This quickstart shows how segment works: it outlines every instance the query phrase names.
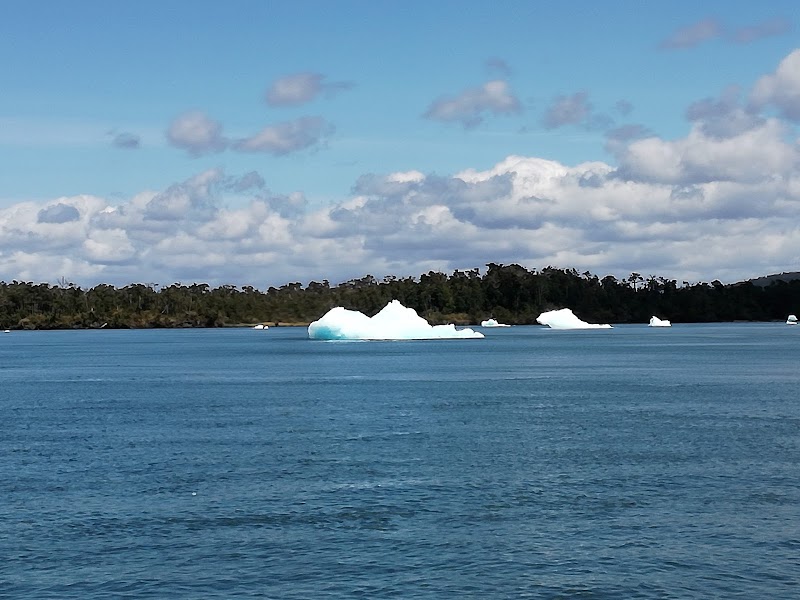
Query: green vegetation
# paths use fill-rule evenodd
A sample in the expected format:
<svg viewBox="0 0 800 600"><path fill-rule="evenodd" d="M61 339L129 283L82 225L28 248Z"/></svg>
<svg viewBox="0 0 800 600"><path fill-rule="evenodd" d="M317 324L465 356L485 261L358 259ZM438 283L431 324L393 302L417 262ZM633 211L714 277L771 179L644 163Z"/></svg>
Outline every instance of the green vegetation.
<svg viewBox="0 0 800 600"><path fill-rule="evenodd" d="M677 322L757 321L784 320L790 313L800 313L800 279L775 279L762 286L749 281L725 286L718 281L693 284L633 273L623 281L609 275L601 279L589 272L552 268L528 270L520 266L490 263L484 276L477 269L446 274L432 271L417 278L386 277L380 282L370 275L332 286L327 282L291 283L262 292L250 286L239 288L230 284L211 289L207 284L161 286L134 284L119 288L103 284L86 290L62 280L58 285L0 281L0 329L31 329L189 327L216 327L260 323L271 325L305 324L320 317L332 307L342 306L372 315L395 298L433 323L475 324L490 316L508 324L533 324L540 312L569 306L584 321L610 323L646 323L653 314Z"/></svg>

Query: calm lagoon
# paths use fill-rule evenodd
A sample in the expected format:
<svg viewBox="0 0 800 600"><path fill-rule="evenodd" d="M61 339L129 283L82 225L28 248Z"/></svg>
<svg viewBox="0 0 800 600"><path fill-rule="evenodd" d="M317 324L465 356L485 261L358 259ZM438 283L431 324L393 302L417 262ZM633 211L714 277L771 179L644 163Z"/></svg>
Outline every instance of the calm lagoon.
<svg viewBox="0 0 800 600"><path fill-rule="evenodd" d="M27 332L0 333L0 598L523 598L787 598L800 596L800 329L776 323L680 325L662 329L633 324L608 330L555 331L540 327L485 328L486 339L388 342L328 342L308 340L305 328Z"/></svg>

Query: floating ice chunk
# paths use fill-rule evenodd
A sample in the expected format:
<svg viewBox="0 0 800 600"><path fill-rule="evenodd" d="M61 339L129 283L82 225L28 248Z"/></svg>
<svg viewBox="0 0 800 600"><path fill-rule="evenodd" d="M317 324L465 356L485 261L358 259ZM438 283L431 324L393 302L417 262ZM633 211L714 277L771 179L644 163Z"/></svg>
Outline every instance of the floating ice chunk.
<svg viewBox="0 0 800 600"><path fill-rule="evenodd" d="M564 309L549 311L542 313L537 318L537 322L543 325L546 325L553 329L610 329L612 326L608 324L593 324L585 322L576 317L570 308L564 308Z"/></svg>
<svg viewBox="0 0 800 600"><path fill-rule="evenodd" d="M263 330L268 329L270 328L266 325L262 324L257 324L252 328L255 330Z"/></svg>
<svg viewBox="0 0 800 600"><path fill-rule="evenodd" d="M480 325L483 327L510 327L510 325L504 324L499 323L498 321L493 318L489 318L489 319L482 321Z"/></svg>
<svg viewBox="0 0 800 600"><path fill-rule="evenodd" d="M655 316L652 316L649 322L649 327L670 327L672 323L668 320L662 320Z"/></svg>
<svg viewBox="0 0 800 600"><path fill-rule="evenodd" d="M392 300L380 312L371 318L358 311L349 310L342 307L333 308L318 320L311 323L308 328L309 338L324 340L409 340L463 338L484 338L483 334L468 328L458 330L453 324L432 326L413 309L405 307L398 300Z"/></svg>
<svg viewBox="0 0 800 600"><path fill-rule="evenodd" d="M794 314L790 314L787 319L786 324L791 325L795 325L799 322L797 318Z"/></svg>

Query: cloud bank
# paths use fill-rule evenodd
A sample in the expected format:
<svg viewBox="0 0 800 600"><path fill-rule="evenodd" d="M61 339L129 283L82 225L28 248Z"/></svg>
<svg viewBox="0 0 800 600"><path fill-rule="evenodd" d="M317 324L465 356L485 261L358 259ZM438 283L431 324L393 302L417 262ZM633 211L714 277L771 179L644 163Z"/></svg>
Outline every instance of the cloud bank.
<svg viewBox="0 0 800 600"><path fill-rule="evenodd" d="M687 106L688 133L668 140L637 124L624 124L606 131L607 148L615 160L568 165L535 156L509 155L487 169L467 169L451 174L427 174L419 170L388 173L365 173L354 182L351 194L325 206L310 206L303 191L272 192L268 172L231 173L222 168L200 169L189 178L123 199L81 195L20 202L0 209L0 279L54 282L63 277L85 286L103 283L122 285L137 281L253 285L261 289L294 281L344 281L367 274L408 276L482 266L489 262L572 268L623 278L633 271L689 281L733 281L800 268L800 151L796 128L800 115L800 50L792 52L748 89L732 87ZM280 154L318 145L329 134L329 124L321 118L305 117L271 126L248 138L230 140L217 122L201 111L181 115L168 129L170 142L197 157L226 150ZM502 80L435 104L430 111L440 119L469 124L485 115L515 109L518 103ZM578 95L553 123L575 123L589 111L588 98Z"/></svg>
<svg viewBox="0 0 800 600"><path fill-rule="evenodd" d="M798 149L785 141L781 129L767 123L731 146L693 130L688 138L670 142L653 138L635 141L627 147L620 169L601 162L570 166L534 157L510 156L486 171L468 170L449 176L398 173L361 178L349 199L311 211L301 191L286 195L270 193L259 174L228 175L221 169L207 170L158 192L144 192L122 203L91 196L62 197L46 203L24 202L0 210L0 279L55 281L62 276L80 283L128 283L133 281L231 283L262 288L292 281L345 280L367 274L417 275L433 270L481 267L487 262L518 263L531 267L564 266L621 277L634 271L684 279L733 281L766 273L796 270L800 245Z"/></svg>

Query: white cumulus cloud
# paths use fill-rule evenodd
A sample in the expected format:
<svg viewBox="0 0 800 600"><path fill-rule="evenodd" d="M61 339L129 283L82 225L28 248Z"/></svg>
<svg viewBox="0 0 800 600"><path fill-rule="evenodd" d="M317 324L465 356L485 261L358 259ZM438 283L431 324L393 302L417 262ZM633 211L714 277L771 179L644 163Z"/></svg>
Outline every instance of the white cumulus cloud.
<svg viewBox="0 0 800 600"><path fill-rule="evenodd" d="M428 271L481 267L487 263L516 263L532 268L555 266L626 277L633 271L678 279L731 282L775 272L798 270L800 262L800 149L790 117L799 55L793 52L747 94L733 88L691 104L685 113L691 123L685 135L666 140L641 126L623 126L608 134L608 148L615 154L615 164L599 161L570 165L536 156L508 155L486 170L466 168L451 175L425 173L424 166L391 173L365 173L355 181L351 193L325 206L309 203L302 190L274 193L267 188L268 179L254 170L231 176L221 169L208 169L158 190L145 190L125 200L75 196L20 202L0 209L0 280L24 279L55 282L62 276L82 284L126 284L137 281L227 283L265 287L295 281L344 281L365 275L417 276ZM276 153L317 141L318 129L294 122L251 141L253 148ZM485 114L491 104L478 92L475 99L452 105L446 112L456 122Z"/></svg>
<svg viewBox="0 0 800 600"><path fill-rule="evenodd" d="M751 95L751 102L758 107L769 105L776 107L785 117L794 121L800 121L800 49L796 49L782 60L774 73L766 75L759 79L754 88Z"/></svg>
<svg viewBox="0 0 800 600"><path fill-rule="evenodd" d="M222 125L201 111L191 111L181 115L174 119L167 129L166 136L169 143L176 147L187 151L190 155L195 156L222 151L227 147L228 143L222 132Z"/></svg>
<svg viewBox="0 0 800 600"><path fill-rule="evenodd" d="M232 146L237 150L245 152L261 152L278 156L309 148L320 144L333 132L333 126L321 117L302 117L295 120L268 126L252 136L238 140Z"/></svg>
<svg viewBox="0 0 800 600"><path fill-rule="evenodd" d="M271 106L296 106L312 101L321 94L329 96L352 87L351 82L326 82L323 74L310 72L301 72L282 77L271 83L266 95L267 103Z"/></svg>
<svg viewBox="0 0 800 600"><path fill-rule="evenodd" d="M433 102L424 114L425 118L448 122L458 122L467 128L477 126L489 114L501 115L519 113L523 109L517 97L513 94L507 81L498 79L489 81L478 87L468 89L455 96L441 98Z"/></svg>

